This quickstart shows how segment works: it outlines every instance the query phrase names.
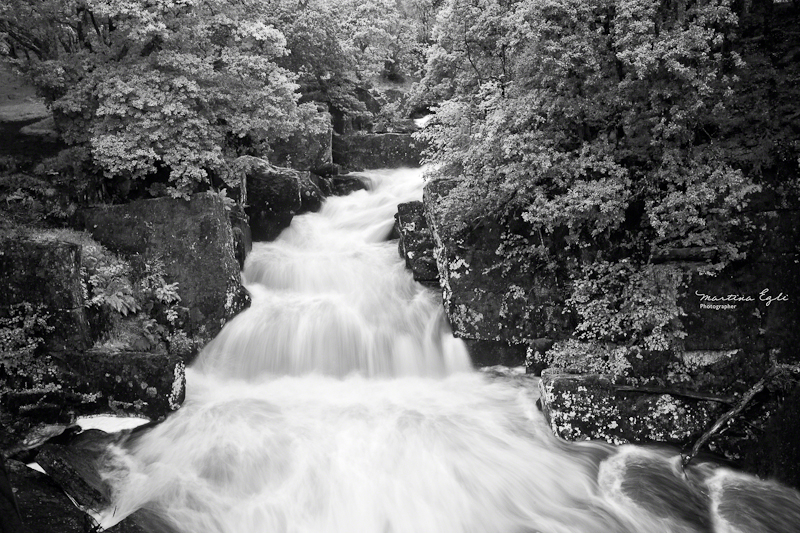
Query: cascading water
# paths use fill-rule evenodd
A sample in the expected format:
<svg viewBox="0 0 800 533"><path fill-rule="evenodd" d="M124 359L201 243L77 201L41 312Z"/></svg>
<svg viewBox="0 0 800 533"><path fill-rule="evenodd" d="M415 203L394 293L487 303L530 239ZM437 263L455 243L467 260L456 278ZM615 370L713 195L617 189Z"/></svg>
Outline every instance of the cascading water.
<svg viewBox="0 0 800 533"><path fill-rule="evenodd" d="M228 324L189 370L185 405L167 420L122 448L117 448L107 476L115 490L115 501L100 520L106 527L142 507L150 509L177 531L188 533L306 532L311 533L560 533L686 533L762 531L732 527L725 494L746 494L757 507L780 506L780 511L760 514L785 517L787 527L800 523L796 492L701 464L680 474L674 452L590 443L563 443L552 436L535 406L537 392L528 379L492 379L471 369L465 348L448 331L437 295L413 281L399 260L394 243L386 242L397 203L421 198L422 179L420 170L371 171L372 190L328 200L321 213L299 216L276 242L255 244L243 276L253 298L252 306ZM791 531L775 520L772 531ZM751 522L763 525L757 508Z"/></svg>

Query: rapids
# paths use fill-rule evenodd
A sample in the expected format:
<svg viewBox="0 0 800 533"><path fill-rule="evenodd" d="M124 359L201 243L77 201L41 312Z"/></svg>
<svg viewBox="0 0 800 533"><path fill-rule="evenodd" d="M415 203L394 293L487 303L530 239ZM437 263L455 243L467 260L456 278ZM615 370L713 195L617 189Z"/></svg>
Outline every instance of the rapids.
<svg viewBox="0 0 800 533"><path fill-rule="evenodd" d="M682 473L674 450L590 443L566 443L554 438L536 407L537 379L523 376L500 378L472 370L465 347L449 333L438 295L413 281L398 256L395 242L386 242L398 203L421 198L421 170L369 171L372 189L328 199L320 213L298 216L275 243L256 243L242 274L253 304L227 325L187 372L187 398L182 408L162 423L115 450L105 475L114 489L114 502L99 519L107 527L142 507L159 516L170 529L184 533L679 533L787 531L800 522L800 500L795 492L701 462ZM747 521L736 520L737 502L748 503Z"/></svg>

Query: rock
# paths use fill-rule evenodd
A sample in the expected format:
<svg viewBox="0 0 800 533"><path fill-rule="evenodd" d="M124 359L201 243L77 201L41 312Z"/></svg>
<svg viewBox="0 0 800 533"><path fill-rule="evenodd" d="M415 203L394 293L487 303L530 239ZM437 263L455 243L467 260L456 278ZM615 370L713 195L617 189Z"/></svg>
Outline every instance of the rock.
<svg viewBox="0 0 800 533"><path fill-rule="evenodd" d="M234 243L234 254L240 269L244 268L245 259L252 249L252 234L249 223L249 219L243 209L237 208L229 211L229 219L231 224Z"/></svg>
<svg viewBox="0 0 800 533"><path fill-rule="evenodd" d="M399 237L399 248L400 256L405 259L406 266L412 273L415 280L432 285L439 286L438 280L439 276L433 252L434 246L433 239L424 214L423 206L421 200L399 204L395 224Z"/></svg>
<svg viewBox="0 0 800 533"><path fill-rule="evenodd" d="M21 516L12 485L9 479L4 456L0 453L0 532L5 533L23 532L23 528Z"/></svg>
<svg viewBox="0 0 800 533"><path fill-rule="evenodd" d="M424 145L413 138L411 134L401 133L367 134L358 133L346 135L333 134L333 162L349 170L358 170L378 168L413 167L419 166Z"/></svg>
<svg viewBox="0 0 800 533"><path fill-rule="evenodd" d="M0 318L4 321L0 325L5 329L13 330L21 327L20 316L37 317L44 321L36 334L41 336L47 349L53 352L85 348L90 345L89 327L84 310L83 289L80 270L80 246L71 243L52 241L40 241L22 238L1 238L0 243L0 285L3 289L0 293ZM22 347L10 345L15 341L0 339L0 351L6 352ZM35 329L38 325L34 324L28 330Z"/></svg>
<svg viewBox="0 0 800 533"><path fill-rule="evenodd" d="M743 468L765 479L773 479L800 489L800 428L797 423L800 418L800 385L795 385L792 391L780 406L767 419L764 432L749 442L744 454Z"/></svg>
<svg viewBox="0 0 800 533"><path fill-rule="evenodd" d="M685 445L693 443L702 434L709 424L726 410L723 404L707 400L700 400L659 393L622 391L605 375L568 374L545 370L542 374L540 385L542 410L549 425L556 436L568 440L602 439L615 444L632 442L637 443L654 441Z"/></svg>
<svg viewBox="0 0 800 533"><path fill-rule="evenodd" d="M315 174L318 177L329 177L338 175L340 173L340 169L339 165L331 162L320 166L315 168L311 170L312 174L312 179Z"/></svg>
<svg viewBox="0 0 800 533"><path fill-rule="evenodd" d="M189 201L171 198L160 198L82 210L79 214L82 227L92 234L93 238L113 251L129 256L138 254L144 262L159 260L164 264L167 283L177 282L181 305L190 309L190 316L186 324L187 334L211 338L217 334L226 321L246 306L247 296L240 282L239 267L235 257L233 232L222 199L214 193L194 194Z"/></svg>
<svg viewBox="0 0 800 533"><path fill-rule="evenodd" d="M425 213L435 245L434 251L442 289L445 311L456 336L468 340L481 342L472 344L481 348L480 364L523 364L527 346L537 339L555 339L564 337L571 329L570 316L563 313L566 288L549 270L528 265L530 270L497 268L505 261L497 252L500 247L502 233L509 229L488 221L468 234L456 234L449 223L454 215L448 212L447 195L455 185L454 180L437 180L426 184L423 202Z"/></svg>
<svg viewBox="0 0 800 533"><path fill-rule="evenodd" d="M91 530L93 521L72 503L69 498L59 486L48 476L36 471L17 461L10 460L7 464L9 482L13 489L22 519L23 530L11 530L15 533L83 533Z"/></svg>
<svg viewBox="0 0 800 533"><path fill-rule="evenodd" d="M313 212L318 212L322 207L325 195L312 176L309 172L304 172L300 174L299 179L301 202L301 206L298 214Z"/></svg>
<svg viewBox="0 0 800 533"><path fill-rule="evenodd" d="M477 367L500 365L508 367L519 367L525 364L528 344L517 344L494 340L471 339L465 338L464 341L468 349L472 363Z"/></svg>
<svg viewBox="0 0 800 533"><path fill-rule="evenodd" d="M27 125L21 128L19 134L39 139L43 142L56 143L60 139L58 131L56 129L55 121L52 115L49 116L38 121Z"/></svg>
<svg viewBox="0 0 800 533"><path fill-rule="evenodd" d="M111 489L100 473L109 446L119 438L99 430L87 430L72 438L68 444L46 444L39 448L35 461L78 505L81 509L99 512L107 507L111 500Z"/></svg>
<svg viewBox="0 0 800 533"><path fill-rule="evenodd" d="M280 139L270 144L271 151L266 158L271 164L281 167L286 167L298 170L308 171L323 167L332 163L332 128L330 116L327 117L327 127L323 132L316 134L293 135L285 139Z"/></svg>
<svg viewBox="0 0 800 533"><path fill-rule="evenodd" d="M800 306L796 305L800 298L800 253L781 252L777 253L762 253L745 262L733 264L712 278L691 270L685 294L679 298L678 303L685 311L686 317L682 319L687 335L685 342L686 350L730 350L741 349L752 355L774 349L779 360L786 362L797 361L796 348L800 343Z"/></svg>
<svg viewBox="0 0 800 533"><path fill-rule="evenodd" d="M88 351L68 354L58 358L47 356L40 357L13 380L6 379L0 388L0 447L6 449L19 446L23 436L38 424L71 424L77 416L110 413L142 417L155 420L161 419L181 405L185 392L184 362L176 355L144 353Z"/></svg>
<svg viewBox="0 0 800 533"><path fill-rule="evenodd" d="M668 526L670 531L684 531L709 532L713 531L710 509L711 501L702 489L702 479L693 480L704 471L708 471L716 465L709 465L703 470L690 467L683 471L674 462L667 459L661 450L652 450L647 448L621 447L615 454L601 462L598 475L598 480L602 493L625 507L634 508L636 513L648 515L656 521Z"/></svg>
<svg viewBox="0 0 800 533"><path fill-rule="evenodd" d="M52 533L56 531L63 533L88 533L95 530L95 520L83 511L96 513L106 508L110 500L110 489L99 473L108 445L119 440L119 436L106 434L97 430L91 430L80 434L67 445L44 445L35 459L48 475L36 471L17 461L8 461L8 479L20 511L22 523L13 524L10 516L4 513L0 517L0 525L5 526L7 521L15 526L11 529L0 529L4 533ZM140 509L106 531L110 533L175 533L175 529L150 509Z"/></svg>
<svg viewBox="0 0 800 533"><path fill-rule="evenodd" d="M345 196L359 190L369 190L369 183L362 177L351 175L338 175L330 177L331 190L331 194L337 196Z"/></svg>
<svg viewBox="0 0 800 533"><path fill-rule="evenodd" d="M0 106L0 123L34 123L45 120L52 117L52 113L43 101L29 100L31 101L9 104Z"/></svg>
<svg viewBox="0 0 800 533"><path fill-rule="evenodd" d="M245 174L247 194L245 213L249 216L253 240L258 241L272 241L290 224L293 217L300 212L303 205L303 198L301 192L301 172L290 169L275 166L265 160L249 156L244 156L237 159L236 164Z"/></svg>

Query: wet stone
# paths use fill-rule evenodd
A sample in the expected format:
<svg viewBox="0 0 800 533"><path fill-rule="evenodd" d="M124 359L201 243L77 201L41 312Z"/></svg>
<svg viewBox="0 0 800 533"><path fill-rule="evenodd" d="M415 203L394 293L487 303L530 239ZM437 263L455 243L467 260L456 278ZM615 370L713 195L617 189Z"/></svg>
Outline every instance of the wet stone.
<svg viewBox="0 0 800 533"><path fill-rule="evenodd" d="M449 212L448 195L456 184L455 180L435 180L425 185L423 202L425 214L434 242L434 253L440 278L445 312L456 336L476 343L482 353L477 364L509 364L512 358L515 365L524 363L526 347L538 339L561 339L571 328L570 316L564 312L565 287L561 286L555 276L544 269L523 270L498 268L505 263L505 258L498 254L506 228L497 223L488 220L467 232L457 232L451 224L454 214Z"/></svg>

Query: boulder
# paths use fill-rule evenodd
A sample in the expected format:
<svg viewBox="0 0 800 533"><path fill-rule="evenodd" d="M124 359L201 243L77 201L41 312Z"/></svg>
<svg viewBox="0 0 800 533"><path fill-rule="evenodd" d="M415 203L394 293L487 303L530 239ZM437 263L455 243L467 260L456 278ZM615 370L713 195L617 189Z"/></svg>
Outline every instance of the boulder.
<svg viewBox="0 0 800 533"><path fill-rule="evenodd" d="M145 263L158 260L164 263L167 283L177 282L181 305L190 309L190 316L186 325L188 334L211 338L217 334L226 321L247 305L247 295L240 283L239 265L234 254L234 240L232 228L222 199L214 193L195 194L188 200L169 198L142 200L120 205L113 205L82 210L79 214L80 223L96 240L111 250L126 256L138 255Z"/></svg>
<svg viewBox="0 0 800 533"><path fill-rule="evenodd" d="M800 519L800 493L796 490L782 486L770 480L757 479L728 470L721 470L707 481L708 493L713 502L712 508L713 522L719 530L741 533L790 533L798 530Z"/></svg>
<svg viewBox="0 0 800 533"><path fill-rule="evenodd" d="M16 345L35 336L41 340L49 351L58 352L73 349L87 348L90 344L89 328L84 309L83 288L80 270L80 245L56 241L41 241L24 238L2 238L0 242L0 285L3 289L0 293L0 331L4 331L9 337L0 339L0 351L5 353L24 348ZM25 319L32 321L27 327L22 323ZM28 334L28 339L18 338L22 334Z"/></svg>
<svg viewBox="0 0 800 533"><path fill-rule="evenodd" d="M47 474L43 474L18 461L12 460L8 462L8 482L13 491L21 519L13 529L1 530L17 533L51 533L55 531L66 533L83 533L95 531L96 522L92 516L106 508L110 503L110 488L100 474L108 444L120 442L120 437L95 430L90 430L79 434L66 444L46 444L37 450L36 461ZM130 515L112 527L105 530L111 533L174 533L174 529L149 509L142 509ZM4 525L9 518L3 515L0 525Z"/></svg>
<svg viewBox="0 0 800 533"><path fill-rule="evenodd" d="M397 232L399 236L398 244L400 256L405 260L406 266L412 273L415 280L439 288L439 276L435 259L433 255L434 245L431 233L424 215L423 205L421 201L398 204L398 210L395 216Z"/></svg>
<svg viewBox="0 0 800 533"><path fill-rule="evenodd" d="M428 183L425 188L423 202L425 213L434 241L434 252L442 288L445 311L456 336L472 342L480 348L481 355L475 363L484 365L504 364L515 366L524 364L527 349L534 341L541 342L564 337L570 330L570 317L563 312L566 289L550 270L529 265L524 268L498 268L506 259L497 253L501 246L501 235L509 229L489 221L467 232L456 232L450 223L454 217L447 201L447 195L455 185L455 180L436 180Z"/></svg>
<svg viewBox="0 0 800 533"><path fill-rule="evenodd" d="M568 374L548 369L544 371L540 382L541 406L547 422L556 436L568 440L600 439L616 444L657 441L687 446L700 437L710 422L727 410L725 405L710 399L691 398L673 393L638 390L634 387L621 385L604 375L592 374Z"/></svg>
<svg viewBox="0 0 800 533"><path fill-rule="evenodd" d="M73 533L82 533L86 531L91 531L92 520L73 504L61 488L51 479L46 475L32 469L19 461L9 460L7 464L9 482L14 492L21 517L22 530L9 530L15 533L50 533L54 532Z"/></svg>
<svg viewBox="0 0 800 533"><path fill-rule="evenodd" d="M249 216L252 238L256 241L272 241L288 226L295 215L311 209L318 200L321 206L321 192L311 179L310 173L297 171L289 168L278 167L265 160L250 156L241 156L235 163L244 173L247 193L245 213Z"/></svg>
<svg viewBox="0 0 800 533"><path fill-rule="evenodd" d="M424 148L424 144L407 133L387 133L377 134L356 133L344 135L334 134L332 146L333 154L333 162L351 171L378 168L413 167L419 166Z"/></svg>

